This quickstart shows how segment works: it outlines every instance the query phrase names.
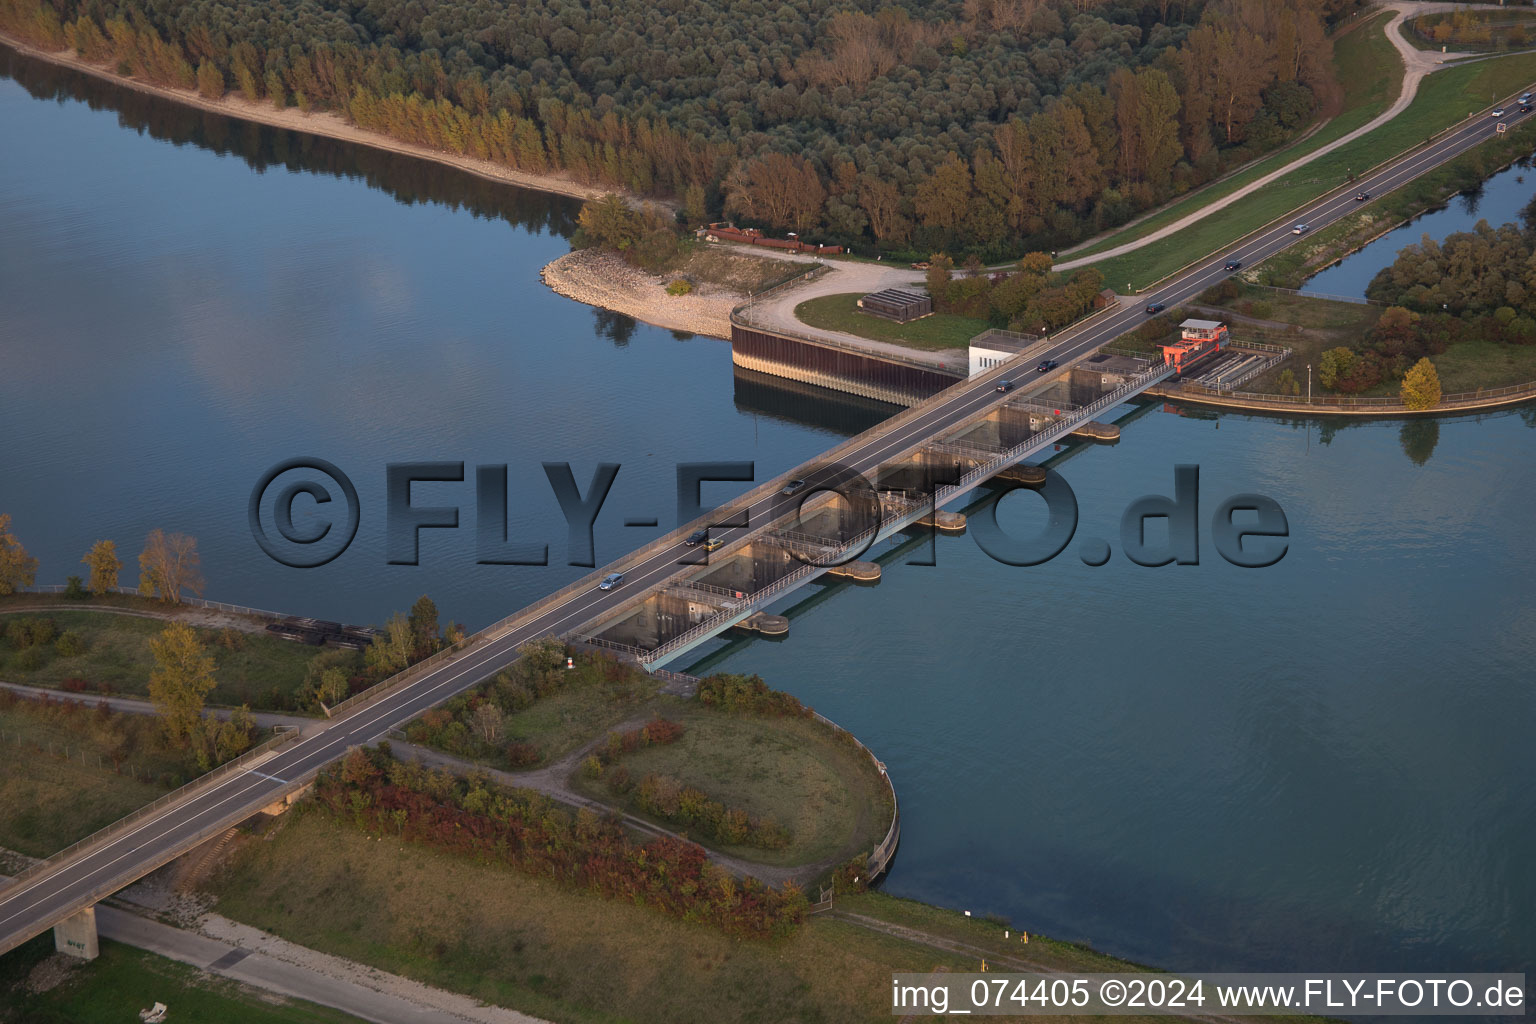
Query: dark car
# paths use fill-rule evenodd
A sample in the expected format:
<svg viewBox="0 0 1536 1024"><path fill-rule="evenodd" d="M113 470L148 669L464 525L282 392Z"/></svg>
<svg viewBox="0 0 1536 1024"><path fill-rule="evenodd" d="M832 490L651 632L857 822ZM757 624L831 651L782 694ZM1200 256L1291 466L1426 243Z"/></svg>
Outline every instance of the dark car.
<svg viewBox="0 0 1536 1024"><path fill-rule="evenodd" d="M1012 390L1014 386L1014 381L1006 379L1000 381L995 389L999 392L1007 392Z"/></svg>
<svg viewBox="0 0 1536 1024"><path fill-rule="evenodd" d="M604 591L611 590L622 582L624 578L623 573L611 573L603 578L599 585L599 589Z"/></svg>
<svg viewBox="0 0 1536 1024"><path fill-rule="evenodd" d="M1528 113L1533 109L1531 104L1527 103L1519 106L1519 112L1523 114Z"/></svg>
<svg viewBox="0 0 1536 1024"><path fill-rule="evenodd" d="M1036 367L1037 373L1045 373L1058 367L1058 362L1050 359L1041 361Z"/></svg>
<svg viewBox="0 0 1536 1024"><path fill-rule="evenodd" d="M686 538L685 543L688 546L695 546L705 542L708 538L708 528L695 531Z"/></svg>
<svg viewBox="0 0 1536 1024"><path fill-rule="evenodd" d="M781 493L785 495L792 495L803 489L806 485L806 481L802 479L796 479L790 481L781 489Z"/></svg>
<svg viewBox="0 0 1536 1024"><path fill-rule="evenodd" d="M1356 202L1363 202L1371 198L1370 193L1362 190L1353 197Z"/></svg>
<svg viewBox="0 0 1536 1024"><path fill-rule="evenodd" d="M1233 259L1227 261L1224 265L1224 269L1229 272L1235 271L1241 269L1243 262Z"/></svg>
<svg viewBox="0 0 1536 1024"><path fill-rule="evenodd" d="M1162 303L1152 303L1146 306L1145 311L1148 315L1154 315L1166 310L1166 305Z"/></svg>

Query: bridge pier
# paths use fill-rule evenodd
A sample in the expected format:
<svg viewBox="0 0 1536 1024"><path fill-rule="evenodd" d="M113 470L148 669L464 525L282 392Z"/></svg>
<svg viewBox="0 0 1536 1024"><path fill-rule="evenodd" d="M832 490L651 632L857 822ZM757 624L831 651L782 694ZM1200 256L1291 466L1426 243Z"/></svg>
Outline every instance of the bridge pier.
<svg viewBox="0 0 1536 1024"><path fill-rule="evenodd" d="M54 927L54 932L56 951L89 961L97 958L99 954L99 943L94 906L88 906Z"/></svg>

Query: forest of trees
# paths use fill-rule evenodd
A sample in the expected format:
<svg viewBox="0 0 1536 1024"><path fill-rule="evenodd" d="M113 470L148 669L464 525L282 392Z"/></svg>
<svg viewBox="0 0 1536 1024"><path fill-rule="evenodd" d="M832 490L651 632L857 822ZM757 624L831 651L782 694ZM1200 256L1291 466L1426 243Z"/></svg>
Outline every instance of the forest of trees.
<svg viewBox="0 0 1536 1024"><path fill-rule="evenodd" d="M930 3L730 0L726 3L544 0L508 5L475 0L260 3L255 0L0 0L0 27L46 47L65 48L147 81L288 106L331 109L396 138L536 172L560 171L585 182L677 199L693 220L725 214L768 227L814 233L823 240L900 252L968 251L990 256L1052 248L1124 219L1288 138L1336 91L1327 28L1354 7L1354 0L1304 0L1279 6L1262 0L940 0Z"/></svg>

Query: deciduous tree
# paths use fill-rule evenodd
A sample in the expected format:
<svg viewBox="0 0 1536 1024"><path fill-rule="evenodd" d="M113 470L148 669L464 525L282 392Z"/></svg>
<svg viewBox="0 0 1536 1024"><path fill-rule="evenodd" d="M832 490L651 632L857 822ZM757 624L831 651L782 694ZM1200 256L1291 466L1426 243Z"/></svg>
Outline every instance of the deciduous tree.
<svg viewBox="0 0 1536 1024"><path fill-rule="evenodd" d="M11 594L20 588L33 586L39 561L29 555L10 529L11 520L9 514L0 514L0 594Z"/></svg>
<svg viewBox="0 0 1536 1024"><path fill-rule="evenodd" d="M81 560L89 567L89 579L88 586L91 593L100 596L114 591L117 587L122 563L116 554L115 542L108 540L98 540Z"/></svg>
<svg viewBox="0 0 1536 1024"><path fill-rule="evenodd" d="M1411 410L1425 410L1433 408L1440 403L1442 395L1438 374L1432 362L1426 357L1420 359L1404 376L1401 386L1401 397L1404 404Z"/></svg>
<svg viewBox="0 0 1536 1024"><path fill-rule="evenodd" d="M207 696L216 686L214 657L207 651L193 628L182 622L173 622L163 632L148 641L154 661L148 684L149 695L160 713L168 737L174 744L186 741L198 726Z"/></svg>
<svg viewBox="0 0 1536 1024"><path fill-rule="evenodd" d="M201 596L205 584L199 570L200 561L195 538L178 533L167 535L157 527L146 538L145 548L139 556L140 574L139 592L148 595L154 595L166 603L179 604L184 589Z"/></svg>

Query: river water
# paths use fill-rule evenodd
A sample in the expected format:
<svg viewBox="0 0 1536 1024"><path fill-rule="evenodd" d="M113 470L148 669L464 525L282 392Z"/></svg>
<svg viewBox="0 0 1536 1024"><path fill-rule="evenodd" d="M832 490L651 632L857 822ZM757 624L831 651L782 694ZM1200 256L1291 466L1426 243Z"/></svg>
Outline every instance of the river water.
<svg viewBox="0 0 1536 1024"><path fill-rule="evenodd" d="M1536 410L1423 422L1324 423L1193 412L1152 403L1130 411L1118 445L1070 447L1052 456L1081 507L1080 537L1119 541L1120 510L1139 495L1171 493L1175 463L1200 465L1202 518L1225 496L1258 491L1281 503L1293 533L1286 558L1267 570L1227 565L1203 534L1200 565L1141 568L1120 557L1090 569L1072 548L1047 566L1014 569L986 558L970 536L940 538L934 567L907 564L920 553L889 544L879 585L818 587L784 602L792 630L783 642L719 640L697 665L758 672L853 730L886 760L901 797L905 836L887 888L1172 968L1536 969L1536 758L1531 741L1536 624L1529 509L1536 506ZM28 61L6 58L0 99L0 509L42 564L42 582L61 582L96 538L115 537L130 561L153 526L197 536L210 596L260 607L375 623L426 591L449 617L478 627L571 580L563 521L539 463L570 461L583 491L596 462L623 466L596 528L597 560L612 559L657 531L622 525L626 517L674 518L674 462L753 459L765 479L889 415L891 408L733 373L726 343L678 336L560 299L537 282L537 267L566 249L574 205L402 158L193 113ZM363 515L355 543L322 569L288 569L258 551L247 523L249 491L266 468L295 455L328 459L356 481ZM469 482L417 485L415 504L460 506L461 529L423 531L419 566L386 564L384 465L405 460L466 461ZM509 463L511 535L549 543L551 567L476 565L474 465ZM1036 498L1004 498L999 522L1021 532L1037 528Z"/></svg>
<svg viewBox="0 0 1536 1024"><path fill-rule="evenodd" d="M1482 219L1494 227L1520 220L1521 211L1536 197L1536 172L1529 159L1524 159L1491 176L1477 190L1464 192L1454 197L1444 206L1426 213L1391 231L1309 279L1302 288L1305 293L1363 299L1370 283L1379 271L1391 265L1404 247L1419 243L1426 234L1439 242L1452 233L1471 230Z"/></svg>

